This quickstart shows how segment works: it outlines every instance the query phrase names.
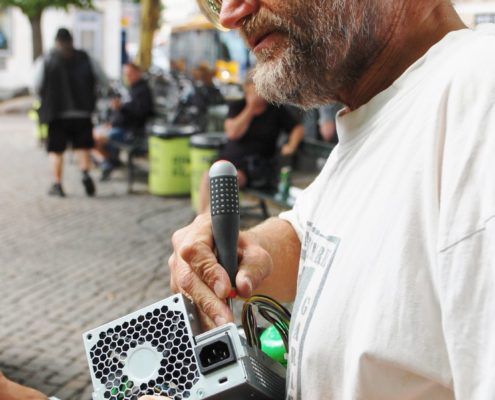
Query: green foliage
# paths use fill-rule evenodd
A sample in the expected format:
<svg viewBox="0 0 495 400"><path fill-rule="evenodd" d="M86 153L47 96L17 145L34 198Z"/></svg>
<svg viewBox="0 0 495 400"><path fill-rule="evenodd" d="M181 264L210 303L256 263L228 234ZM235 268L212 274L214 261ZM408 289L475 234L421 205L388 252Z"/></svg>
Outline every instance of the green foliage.
<svg viewBox="0 0 495 400"><path fill-rule="evenodd" d="M14 6L20 8L23 13L30 17L35 17L41 15L44 10L45 9L50 7L67 9L68 6L73 5L77 7L84 8L94 8L93 0L0 0L0 7L5 7Z"/></svg>

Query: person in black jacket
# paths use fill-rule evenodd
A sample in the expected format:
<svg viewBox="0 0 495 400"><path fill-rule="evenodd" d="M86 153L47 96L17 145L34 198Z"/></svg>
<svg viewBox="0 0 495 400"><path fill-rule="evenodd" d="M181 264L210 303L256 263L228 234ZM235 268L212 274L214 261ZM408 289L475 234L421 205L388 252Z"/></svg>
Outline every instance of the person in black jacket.
<svg viewBox="0 0 495 400"><path fill-rule="evenodd" d="M124 66L123 72L125 81L129 86L129 99L123 102L120 97L114 97L111 102L111 107L112 111L109 123L108 130L103 129L101 133L95 133L96 147L103 157L104 160L101 166L102 171L101 180L108 180L113 170L119 163L118 157L119 151L114 145L113 147L111 141L126 143L133 140L136 136L144 134L144 130L147 119L153 115L153 100L151 90L147 81L143 79L141 69L135 64L129 63Z"/></svg>
<svg viewBox="0 0 495 400"><path fill-rule="evenodd" d="M57 31L55 42L55 48L37 62L35 72L35 89L41 98L41 106L39 112L40 122L48 124L48 132L47 149L52 165L54 182L48 194L65 197L62 185L63 155L68 144L79 153L79 162L82 173L82 182L88 196L93 196L95 192L95 186L89 174L91 164L89 150L94 146L91 117L95 108L97 83L106 84L106 78L97 64L90 58L86 52L74 48L71 34L66 28L62 28Z"/></svg>

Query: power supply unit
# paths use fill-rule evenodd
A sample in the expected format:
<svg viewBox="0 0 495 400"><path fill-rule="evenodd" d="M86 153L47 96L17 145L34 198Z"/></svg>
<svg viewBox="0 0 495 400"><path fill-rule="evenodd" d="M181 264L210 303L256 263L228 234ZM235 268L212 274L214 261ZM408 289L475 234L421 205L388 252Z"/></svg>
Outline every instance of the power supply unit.
<svg viewBox="0 0 495 400"><path fill-rule="evenodd" d="M144 395L165 396L175 400L188 399L256 400L285 399L285 368L254 347L248 346L235 325L230 323L204 333L200 332L199 319L195 308L191 302L179 294L173 296L82 334L93 385L93 400L135 400Z"/></svg>

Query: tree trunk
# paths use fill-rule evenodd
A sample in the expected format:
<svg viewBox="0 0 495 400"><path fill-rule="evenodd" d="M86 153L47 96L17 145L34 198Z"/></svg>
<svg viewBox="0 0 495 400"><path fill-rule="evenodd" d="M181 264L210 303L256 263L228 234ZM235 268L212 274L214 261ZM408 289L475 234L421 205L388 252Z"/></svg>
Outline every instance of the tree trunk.
<svg viewBox="0 0 495 400"><path fill-rule="evenodd" d="M36 60L43 52L43 47L41 27L41 22L42 12L29 18L30 24L31 24L32 34L33 51L32 56L33 54L33 60Z"/></svg>
<svg viewBox="0 0 495 400"><path fill-rule="evenodd" d="M141 16L140 39L140 43L137 62L144 71L148 70L148 69L151 64L153 41L155 31L158 27L160 16L160 0L141 0Z"/></svg>

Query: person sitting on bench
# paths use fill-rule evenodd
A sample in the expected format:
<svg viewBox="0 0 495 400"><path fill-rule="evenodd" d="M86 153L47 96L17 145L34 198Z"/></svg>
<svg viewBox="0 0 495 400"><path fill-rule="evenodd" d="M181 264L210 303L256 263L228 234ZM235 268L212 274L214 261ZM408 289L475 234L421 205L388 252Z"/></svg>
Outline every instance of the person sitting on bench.
<svg viewBox="0 0 495 400"><path fill-rule="evenodd" d="M118 158L119 152L118 148L112 145L112 142L128 143L132 143L136 136L143 133L147 119L153 115L153 100L151 90L147 81L143 79L141 70L136 64L128 63L123 67L124 78L129 88L129 100L123 101L118 97L113 98L111 102L111 107L112 111L109 124L101 129L95 131L95 135L96 149L102 156L104 160L101 166L102 173L101 181L109 180L112 170L120 163Z"/></svg>
<svg viewBox="0 0 495 400"><path fill-rule="evenodd" d="M232 162L238 170L238 180L240 188L246 187L261 188L269 186L273 181L272 177L277 175L276 165L277 145L279 137L282 132L289 132L288 142L281 149L281 156L290 156L295 152L304 135L304 127L297 118L284 107L270 104L256 93L254 83L249 75L244 85L245 99L231 103L225 125L225 133L228 139L227 143L220 153L219 158ZM198 214L208 210L209 202L208 176L206 173L201 182Z"/></svg>

